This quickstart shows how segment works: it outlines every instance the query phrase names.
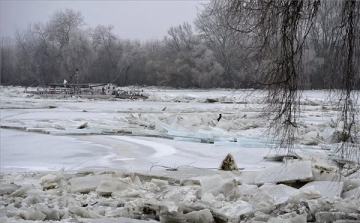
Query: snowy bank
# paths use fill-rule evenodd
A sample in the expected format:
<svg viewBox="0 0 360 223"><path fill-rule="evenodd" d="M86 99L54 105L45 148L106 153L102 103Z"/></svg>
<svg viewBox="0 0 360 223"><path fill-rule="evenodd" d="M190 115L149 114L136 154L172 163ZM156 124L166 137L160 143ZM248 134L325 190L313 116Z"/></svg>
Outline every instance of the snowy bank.
<svg viewBox="0 0 360 223"><path fill-rule="evenodd" d="M360 194L359 185L353 185L348 181L360 182L359 178L344 178L342 182L320 181L308 178L308 183L295 181L297 173L289 174L288 179L293 178L294 182L280 184L266 183L248 184L243 182L242 175L247 171L227 171L196 169L189 167L184 167L174 171L163 170L140 172L120 172L112 170L66 172L62 170L53 172L7 173L1 175L0 198L0 218L2 222L54 221L59 222L132 222L149 221L172 222L332 222L343 220L349 220L360 221ZM309 166L308 162L296 161L298 168ZM275 167L269 167L258 173L258 176L267 172ZM275 182L282 182L282 176L271 178ZM316 170L315 165L311 165L312 170ZM281 165L278 169L285 168Z"/></svg>

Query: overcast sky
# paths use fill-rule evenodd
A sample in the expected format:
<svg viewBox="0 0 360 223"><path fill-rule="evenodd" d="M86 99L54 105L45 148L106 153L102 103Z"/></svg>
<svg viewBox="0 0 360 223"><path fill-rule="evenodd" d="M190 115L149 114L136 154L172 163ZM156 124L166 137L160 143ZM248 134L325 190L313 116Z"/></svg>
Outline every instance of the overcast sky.
<svg viewBox="0 0 360 223"><path fill-rule="evenodd" d="M151 39L161 39L167 34L167 30L172 26L180 25L184 22L189 22L193 27L193 22L196 18L197 10L202 8L201 3L205 3L210 2L205 0L164 0L160 1L148 0L139 1L133 0L116 0L110 1L98 0L66 1L52 0L46 1L20 0L0 0L1 8L0 18L1 24L0 31L2 36L14 36L15 29L26 29L29 23L41 22L45 22L49 21L49 17L56 11L68 8L81 12L87 25L94 28L98 25L114 25L114 32L121 38L137 39L143 41Z"/></svg>

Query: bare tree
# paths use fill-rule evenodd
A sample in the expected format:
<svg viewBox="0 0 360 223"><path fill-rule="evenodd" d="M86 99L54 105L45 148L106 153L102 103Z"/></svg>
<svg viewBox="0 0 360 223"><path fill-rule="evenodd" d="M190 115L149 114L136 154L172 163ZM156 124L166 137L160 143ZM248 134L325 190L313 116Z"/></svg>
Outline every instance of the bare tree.
<svg viewBox="0 0 360 223"><path fill-rule="evenodd" d="M7 84L11 83L11 79L16 75L15 70L16 61L14 44L12 40L9 38L1 38L0 59L0 85L3 84Z"/></svg>
<svg viewBox="0 0 360 223"><path fill-rule="evenodd" d="M145 58L144 71L147 75L146 76L146 82L151 85L161 85L160 82L162 78L158 78L162 75L158 74L161 69L162 64L161 61L163 61L165 57L164 48L164 44L162 41L158 40L152 40L146 42L143 47L144 54Z"/></svg>
<svg viewBox="0 0 360 223"><path fill-rule="evenodd" d="M223 67L217 62L213 51L207 47L205 43L200 36L194 34L191 25L187 23L185 23L176 27L171 27L168 31L168 35L164 39L164 58L162 68L162 73L159 74L163 76L167 83L175 87L204 87L206 88L214 86L223 86L222 75L224 71Z"/></svg>
<svg viewBox="0 0 360 223"><path fill-rule="evenodd" d="M79 30L81 29L72 31L72 37L67 45L63 47L62 57L63 61L62 60L62 65L68 69L67 81L69 82L78 83L90 79L86 75L91 72L91 65L95 59L93 50L91 46L90 37L89 39L90 33L86 30Z"/></svg>
<svg viewBox="0 0 360 223"><path fill-rule="evenodd" d="M73 64L69 62L70 58L69 57L71 54L69 45L76 34L84 24L84 19L81 13L75 11L71 9L66 9L63 11L57 11L50 17L50 21L46 25L46 33L51 45L56 48L57 52L56 56L56 60L58 65L58 72L61 74L56 76L66 79L72 82L76 75L76 70L78 65Z"/></svg>
<svg viewBox="0 0 360 223"><path fill-rule="evenodd" d="M191 25L187 23L185 23L176 27L170 27L168 31L168 36L165 36L164 39L166 59L164 62L165 67L162 74L167 77L168 83L175 87L186 87L191 86L192 79L191 76L191 70L193 66L193 62L190 55L195 46L198 42L198 40L193 33Z"/></svg>
<svg viewBox="0 0 360 223"><path fill-rule="evenodd" d="M66 9L63 11L56 11L50 18L50 20L48 24L47 23L47 28L50 35L50 39L54 41L58 44L59 44L60 50L60 52L62 48L69 43L71 36L71 32L77 29L83 25L84 25L84 19L81 13L75 11L71 9Z"/></svg>
<svg viewBox="0 0 360 223"><path fill-rule="evenodd" d="M15 41L17 49L17 56L19 63L18 67L23 77L28 79L28 84L43 85L49 82L53 77L53 73L55 69L54 64L54 47L52 47L48 40L48 36L43 24L38 23L36 24L29 25L27 30L23 31L17 31L15 35Z"/></svg>
<svg viewBox="0 0 360 223"><path fill-rule="evenodd" d="M118 49L118 38L113 32L113 26L108 26L98 25L92 32L92 46L96 54L96 59L94 65L93 73L92 77L97 81L111 83L114 78L120 75L120 71L117 65L119 60L121 56Z"/></svg>
<svg viewBox="0 0 360 223"><path fill-rule="evenodd" d="M124 40L119 42L119 46L120 45L122 49L122 53L121 57L118 62L118 66L119 66L122 72L121 71L121 80L117 82L119 83L119 84L124 86L129 84L129 79L131 79L131 77L129 77L131 72L130 71L133 67L135 63L139 60L141 53L141 42L137 41ZM120 78L120 76L118 76L112 81L115 82Z"/></svg>
<svg viewBox="0 0 360 223"><path fill-rule="evenodd" d="M224 69L224 74L219 74L224 81L225 86L238 88L239 87L247 87L249 75L251 73L251 60L248 60L249 53L246 48L242 47L249 41L246 35L242 35L235 30L226 28L226 12L218 9L227 4L226 1L214 1L207 4L204 10L198 14L198 18L195 22L196 27L200 34L200 36L205 42L208 48L213 51L217 61ZM218 10L213 10L215 6Z"/></svg>
<svg viewBox="0 0 360 223"><path fill-rule="evenodd" d="M314 51L315 57L310 60L306 67L309 80L311 88L318 88L322 89L330 87L329 83L331 83L332 72L336 72L333 68L333 62L334 58L332 58L335 54L335 43L338 36L336 30L337 23L339 22L341 14L340 2L335 0L330 1L321 1L315 20L315 22L310 34L308 42L309 51Z"/></svg>
<svg viewBox="0 0 360 223"><path fill-rule="evenodd" d="M140 54L141 46L140 42L136 41L124 40L119 39L113 32L113 26L106 26L99 25L94 29L92 34L93 48L96 54L95 69L96 73L94 76L96 79L110 83L115 83L119 85L124 85L128 84L129 72L133 65L137 60Z"/></svg>

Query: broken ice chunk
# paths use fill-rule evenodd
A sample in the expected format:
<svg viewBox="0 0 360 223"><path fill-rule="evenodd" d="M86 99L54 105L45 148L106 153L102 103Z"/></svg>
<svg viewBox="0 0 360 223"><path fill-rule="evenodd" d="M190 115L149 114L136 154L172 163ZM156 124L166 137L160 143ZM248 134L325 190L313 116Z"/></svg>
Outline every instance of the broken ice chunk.
<svg viewBox="0 0 360 223"><path fill-rule="evenodd" d="M24 195L28 190L33 189L33 186L29 185L25 185L21 187L10 195L13 197L20 197Z"/></svg>
<svg viewBox="0 0 360 223"><path fill-rule="evenodd" d="M214 219L209 209L203 209L205 210L195 211L191 212L184 215L185 218L187 222L191 222L204 223L214 222Z"/></svg>
<svg viewBox="0 0 360 223"><path fill-rule="evenodd" d="M349 198L354 197L358 199L360 199L360 187L353 189L349 191L345 192L342 194L342 198Z"/></svg>
<svg viewBox="0 0 360 223"><path fill-rule="evenodd" d="M262 191L267 191L268 195L274 199L275 203L276 204L280 204L286 202L289 198L289 197L298 195L299 194L299 190L282 184L278 185L266 185L268 184L261 186L259 189L260 193Z"/></svg>
<svg viewBox="0 0 360 223"><path fill-rule="evenodd" d="M21 210L19 213L20 218L25 219L23 220L40 221L44 221L46 217L46 215L40 211L35 209L36 208L32 207L26 210Z"/></svg>
<svg viewBox="0 0 360 223"><path fill-rule="evenodd" d="M309 132L303 135L301 140L301 144L310 145L318 145L318 144L320 140L319 132L315 131L310 131L312 132Z"/></svg>
<svg viewBox="0 0 360 223"><path fill-rule="evenodd" d="M247 184L251 185L255 184L255 180L257 176L262 172L257 170L252 170L248 171L244 170L245 171L241 171L240 175L239 180L241 183L242 184Z"/></svg>
<svg viewBox="0 0 360 223"><path fill-rule="evenodd" d="M96 192L97 192L101 195L108 196L106 195L111 195L112 192L120 191L125 190L132 186L133 184L131 180L131 178L122 178L118 179L114 178L103 178L101 181L100 185L96 188Z"/></svg>
<svg viewBox="0 0 360 223"><path fill-rule="evenodd" d="M20 186L13 184L0 184L0 196L7 194L11 194L12 193L20 188Z"/></svg>
<svg viewBox="0 0 360 223"><path fill-rule="evenodd" d="M272 217L266 222L271 223L306 223L307 221L307 215L305 214L300 214L300 215L293 212L292 213L288 213L280 216L278 217Z"/></svg>
<svg viewBox="0 0 360 223"><path fill-rule="evenodd" d="M199 177L200 182L202 189L202 193L204 193L214 188L220 187L223 183L223 179L218 175L212 175L214 176L209 176Z"/></svg>
<svg viewBox="0 0 360 223"><path fill-rule="evenodd" d="M174 137L173 139L176 141L181 141L192 142L201 143L201 139L195 138L180 137Z"/></svg>
<svg viewBox="0 0 360 223"><path fill-rule="evenodd" d="M267 168L257 175L255 179L255 184L274 183L280 183L303 182L307 182L312 180L313 178L312 170L310 161L302 161L304 162L299 162L287 163L281 166Z"/></svg>
<svg viewBox="0 0 360 223"><path fill-rule="evenodd" d="M300 189L312 187L316 190L320 192L323 198L329 198L340 197L343 190L344 184L343 182L322 181L321 181L312 181L314 182L309 182Z"/></svg>
<svg viewBox="0 0 360 223"><path fill-rule="evenodd" d="M267 191L262 191L257 193L251 198L251 199L249 202L252 206L254 210L259 210L263 211L268 210L274 207L275 203L275 201L273 197L271 197Z"/></svg>
<svg viewBox="0 0 360 223"><path fill-rule="evenodd" d="M299 197L302 197L306 199L316 199L321 198L322 195L321 194L319 191L315 190L313 186L310 187L302 188L298 191L300 191Z"/></svg>
<svg viewBox="0 0 360 223"><path fill-rule="evenodd" d="M102 179L109 178L111 178L111 174L106 174L102 175L97 175L91 176L79 177L73 178L69 180L71 187L71 192L76 193L78 192L83 193L87 193L91 191L95 191L96 189L100 184Z"/></svg>

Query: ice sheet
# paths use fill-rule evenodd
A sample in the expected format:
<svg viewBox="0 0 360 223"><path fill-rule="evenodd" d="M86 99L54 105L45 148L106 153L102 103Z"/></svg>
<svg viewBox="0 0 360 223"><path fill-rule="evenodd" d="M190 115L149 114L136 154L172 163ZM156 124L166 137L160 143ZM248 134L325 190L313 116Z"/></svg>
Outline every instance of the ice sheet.
<svg viewBox="0 0 360 223"><path fill-rule="evenodd" d="M112 101L75 98L53 99L44 99L40 97L30 97L23 93L24 88L18 87L4 87L0 86L1 102L1 126L26 131L22 132L1 128L1 148L2 158L1 171L24 170L49 170L64 167L68 169L95 167L148 170L153 163L171 167L191 164L197 167L206 168L217 168L223 158L229 153L233 154L239 168L259 169L269 166L277 166L281 164L263 161L269 150L265 133L268 122L259 115L262 110L261 102L264 98L263 92L256 93L246 90L230 90L226 89L210 90L178 90L150 88L146 89L151 97L145 101ZM328 123L334 115L332 110L317 111L319 104L326 104L323 91L304 91L304 112L300 121L311 121L315 118L324 121L326 125L316 123L312 124L305 123L309 130L304 130L303 135L316 129L327 134L332 128ZM137 137L125 138L107 138L107 135L132 134ZM220 103L203 103L210 97L216 99ZM329 146L325 144L317 147L309 146L305 149L311 148L320 149ZM84 123L89 123L85 129L76 129ZM219 114L222 114L222 119L218 122ZM152 136L152 138L145 138L140 136ZM47 136L42 134L52 134Z"/></svg>
<svg viewBox="0 0 360 223"><path fill-rule="evenodd" d="M340 197L343 191L344 183L342 182L322 181L313 181L315 182L310 182L305 185L302 187L303 189L308 188L318 191L319 191L323 198L329 198Z"/></svg>
<svg viewBox="0 0 360 223"><path fill-rule="evenodd" d="M307 182L312 180L313 178L312 170L310 161L303 161L301 162L285 163L281 166L268 168L264 170L255 178L255 183L257 184L272 183L280 183L303 182Z"/></svg>

